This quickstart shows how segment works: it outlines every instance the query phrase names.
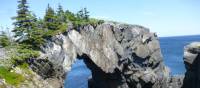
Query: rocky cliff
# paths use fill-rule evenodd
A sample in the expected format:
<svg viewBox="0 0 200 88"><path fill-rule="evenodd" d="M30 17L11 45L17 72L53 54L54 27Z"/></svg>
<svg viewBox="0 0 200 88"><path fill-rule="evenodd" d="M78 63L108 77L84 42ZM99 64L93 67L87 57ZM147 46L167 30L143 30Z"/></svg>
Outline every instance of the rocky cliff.
<svg viewBox="0 0 200 88"><path fill-rule="evenodd" d="M193 43L192 43L186 46L184 50L184 61L186 69L185 77L183 82L184 84L183 83L183 88L200 88L200 42L195 42Z"/></svg>
<svg viewBox="0 0 200 88"><path fill-rule="evenodd" d="M60 88L64 87L63 83L66 75L71 69L72 64L78 59L83 59L85 63L92 73L92 77L88 80L89 88L181 88L182 84L183 77L170 77L168 68L164 65L159 43L157 35L155 33L151 33L148 28L143 27L138 25L133 25L125 24L110 22L106 22L102 24L96 26L86 25L74 30L71 25L65 33L57 35L47 40L46 44L41 47L41 53L40 57L36 58L31 58L28 60L29 66L32 69L31 74L32 75L21 72L20 74L24 74L25 76L29 77L31 81L21 85L20 87L45 88ZM186 82L191 79L187 74L191 73L190 71L186 74L186 79L183 81ZM194 70L192 69L192 74L196 74L198 72L198 69ZM188 61L192 63L190 59L185 59L186 63ZM20 68L16 68L15 72L19 72ZM192 58L196 58L192 53ZM197 74L193 77L198 77ZM0 79L0 86L2 81ZM197 86L193 88L198 88ZM193 49L198 50L199 49Z"/></svg>
<svg viewBox="0 0 200 88"><path fill-rule="evenodd" d="M75 61L77 59L83 59L87 66L92 72L92 79L89 80L89 87L92 88L163 88L168 85L166 84L169 73L168 69L164 66L159 43L156 33L151 33L148 29L141 26L135 25L131 25L115 23L108 22L95 27L90 25L84 26L79 29L73 30L75 29L69 29L69 31L64 34L58 35L49 40L47 44L43 48L41 58L46 58L54 65L53 71L56 71L51 75L53 75L60 79L64 79L65 71L66 73L71 70L71 66ZM45 70L50 70L49 68Z"/></svg>

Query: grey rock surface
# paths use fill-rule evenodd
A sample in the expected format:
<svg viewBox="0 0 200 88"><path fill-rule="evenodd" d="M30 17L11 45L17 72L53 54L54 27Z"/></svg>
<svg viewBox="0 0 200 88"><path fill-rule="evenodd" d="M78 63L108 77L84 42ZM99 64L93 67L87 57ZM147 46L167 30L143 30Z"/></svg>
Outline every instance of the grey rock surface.
<svg viewBox="0 0 200 88"><path fill-rule="evenodd" d="M183 84L183 88L200 88L200 42L194 42L190 44L185 47L184 52L184 61L186 69L185 77L184 80Z"/></svg>
<svg viewBox="0 0 200 88"><path fill-rule="evenodd" d="M47 58L52 64L54 68L53 72L54 71L58 71L53 75L57 75L56 78L60 78L60 80L64 80L64 74L71 70L71 66L77 58L83 59L87 66L92 72L92 77L89 81L89 87L92 88L165 88L168 86L167 81L169 77L169 72L163 63L162 55L160 49L160 47L157 35L155 33L151 33L148 29L141 26L135 25L130 25L117 23L107 22L96 27L90 26L92 25L87 25L82 27L78 30L70 29L66 34L62 34L55 36L49 40L47 44L43 47L40 58Z"/></svg>
<svg viewBox="0 0 200 88"><path fill-rule="evenodd" d="M113 22L106 22L99 25L94 26L88 25L83 26L78 29L73 29L73 27L69 27L68 31L65 33L57 35L47 40L46 44L41 47L41 56L38 58L31 58L27 61L33 71L33 81L32 83L28 83L30 88L63 88L66 74L70 71L73 63L78 59L83 59L86 65L92 72L92 76L88 81L89 88L181 88L183 84L183 88L199 88L199 78L200 80L199 71L199 55L200 49L199 43L193 43L185 47L184 58L187 70L186 77L182 76L175 76L171 77L169 74L169 69L164 65L159 43L157 35L155 33L151 33L148 28L143 27L138 25L132 25ZM9 52L2 48L0 48L0 59L2 63ZM0 80L0 84L5 84L1 78ZM184 79L184 86L183 83L183 77ZM192 84L193 86L188 86ZM9 86L5 85L6 86L9 88Z"/></svg>
<svg viewBox="0 0 200 88"><path fill-rule="evenodd" d="M41 56L38 58L31 58L27 61L33 71L33 81L32 83L28 83L30 88L63 88L66 74L70 71L73 63L78 59L83 59L86 65L92 72L92 76L88 81L89 88L200 88L199 83L200 78L199 74L200 70L199 60L200 46L198 42L191 44L185 47L184 56L184 60L187 71L184 79L184 76L175 76L171 77L169 74L169 69L164 65L158 38L156 34L149 31L149 29L138 25L132 25L113 22L106 22L99 25L94 26L88 25L83 26L78 29L74 29L70 26L67 32L62 34L57 35L47 40L46 44L41 47ZM0 48L0 59L3 63L9 52L2 48ZM0 85L2 84L8 88L10 86L5 85L4 81L0 78Z"/></svg>

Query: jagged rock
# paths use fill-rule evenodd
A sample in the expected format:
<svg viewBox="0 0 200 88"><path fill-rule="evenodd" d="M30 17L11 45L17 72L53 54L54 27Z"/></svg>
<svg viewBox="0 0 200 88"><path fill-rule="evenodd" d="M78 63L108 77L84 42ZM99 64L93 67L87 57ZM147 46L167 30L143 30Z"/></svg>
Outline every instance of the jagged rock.
<svg viewBox="0 0 200 88"><path fill-rule="evenodd" d="M164 88L181 88L183 84L183 80L184 76L180 75L176 76L173 76L169 78L167 83L167 87Z"/></svg>
<svg viewBox="0 0 200 88"><path fill-rule="evenodd" d="M87 66L92 72L92 77L89 81L89 87L92 88L166 88L168 82L166 81L169 77L169 72L164 65L161 53L158 39L155 33L150 33L149 29L136 25L131 25L116 23L107 22L107 23L102 24L95 27L88 25L81 27L80 30L69 30L66 34L62 34L55 36L51 39L48 42L42 49L41 58L47 58L53 64L54 68L64 69L60 72L63 73L56 76L60 76L60 80L64 80L64 75L63 71L67 73L71 69L71 65L74 63L77 58L83 59ZM166 86L162 86L165 84Z"/></svg>
<svg viewBox="0 0 200 88"><path fill-rule="evenodd" d="M186 71L184 81L183 88L200 88L200 42L194 42L190 44L185 47L184 52L184 61L186 69Z"/></svg>
<svg viewBox="0 0 200 88"><path fill-rule="evenodd" d="M81 27L77 30L70 26L68 31L66 33L57 35L48 40L46 44L41 47L41 56L38 58L31 58L27 61L34 72L32 74L26 74L24 75L31 79L31 81L24 84L19 87L26 88L63 88L64 84L65 76L71 69L72 64L78 59L83 59L85 63L92 73L92 77L88 80L89 88L181 88L183 81L184 76L178 76L170 77L169 73L169 69L164 65L159 43L156 33L151 33L148 29L141 26L135 25L122 24L118 23L106 22L106 23L99 25L94 26L88 25ZM187 70L183 88L199 88L199 82L198 69L200 64L198 60L200 51L198 43L193 43L185 48L184 59L186 66ZM6 53L4 49L0 48L0 58L6 58ZM9 88L4 82L0 78L0 84ZM22 73L24 72L17 68L16 73ZM194 87L188 86L192 83Z"/></svg>

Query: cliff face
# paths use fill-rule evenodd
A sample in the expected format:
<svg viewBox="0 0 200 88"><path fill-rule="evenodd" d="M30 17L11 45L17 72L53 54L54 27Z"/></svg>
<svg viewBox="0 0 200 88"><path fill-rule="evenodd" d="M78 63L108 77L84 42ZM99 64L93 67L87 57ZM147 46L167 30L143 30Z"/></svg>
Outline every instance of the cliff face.
<svg viewBox="0 0 200 88"><path fill-rule="evenodd" d="M32 70L30 73L25 73L19 68L15 68L14 72L19 72L29 79L30 79L18 87L22 88L60 88L64 87L65 76L71 69L72 64L78 59L83 59L85 63L92 73L92 78L88 79L89 88L181 88L182 84L183 77L170 77L168 68L164 65L159 43L158 38L155 33L151 33L148 29L141 26L135 25L131 25L116 23L108 22L103 24L95 26L87 25L75 30L70 27L66 33L60 34L49 39L46 44L42 47L41 52L41 56L37 58L32 58L28 60L29 66ZM190 64L194 63L192 59L200 57L196 55L198 49L194 52L186 48L186 51L193 53L185 56L185 64L187 61L186 67L189 69L184 80L186 88L191 79L190 74L194 74L192 78L198 77L198 68L193 69ZM0 79L0 85L8 85ZM0 49L0 52L5 51L2 49ZM3 55L7 57L3 54L0 54L0 58ZM198 66L196 63L194 66ZM192 88L198 88L197 86ZM8 88L11 86L7 86Z"/></svg>
<svg viewBox="0 0 200 88"><path fill-rule="evenodd" d="M89 87L92 88L162 88L166 87L167 78L169 77L169 73L165 66L164 66L158 39L155 33L150 33L149 29L136 25L132 25L108 23L104 23L95 27L88 25L81 28L77 30L72 30L70 29L67 33L58 35L49 40L47 44L43 48L42 53L40 58L46 58L52 63L53 69L46 69L47 71L52 70L54 72L50 76L45 78L54 77L62 81L58 81L62 84L64 79L65 71L66 73L71 70L71 66L77 58L79 59L83 59L87 66L92 72L92 79L89 80Z"/></svg>
<svg viewBox="0 0 200 88"><path fill-rule="evenodd" d="M184 52L184 61L186 69L185 77L183 82L184 84L183 83L183 88L200 88L200 42L195 42L193 43L192 43L186 46Z"/></svg>

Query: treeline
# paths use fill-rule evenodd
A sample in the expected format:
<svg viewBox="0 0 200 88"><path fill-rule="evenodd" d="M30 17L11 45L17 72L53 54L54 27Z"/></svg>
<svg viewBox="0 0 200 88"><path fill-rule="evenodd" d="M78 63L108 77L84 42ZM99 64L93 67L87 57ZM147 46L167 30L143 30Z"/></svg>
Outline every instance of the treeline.
<svg viewBox="0 0 200 88"><path fill-rule="evenodd" d="M17 16L13 17L14 23L13 22L14 27L11 33L4 32L0 32L0 50L2 47L7 50L4 52L10 52L5 56L7 57L0 58L0 78L5 79L5 82L11 85L16 86L17 86L27 80L30 80L26 77L22 75L12 71L17 67L28 73L32 71L29 67L30 63L29 62L30 59L34 59L39 57L40 55L40 46L41 46L49 39L53 36L66 32L67 32L68 26L69 24L72 25L73 29L77 30L78 29L84 25L90 24L94 26L98 24L100 24L104 22L103 20L99 20L93 19L89 17L89 11L85 8L82 9L76 13L73 13L68 10L64 10L62 6L60 4L56 10L55 10L49 5L47 6L46 11L44 17L40 18L37 17L33 12L29 10L29 7L27 3L27 0L18 0ZM12 34L15 36L10 36L10 34Z"/></svg>
<svg viewBox="0 0 200 88"><path fill-rule="evenodd" d="M64 10L62 6L60 5L59 4L57 10L55 10L49 5L47 6L45 14L43 18L37 18L37 17L33 12L29 10L29 7L27 3L27 0L19 0L18 3L17 16L11 18L16 22L13 23L14 27L15 28L11 31L14 33L14 37L19 44L27 45L25 46L32 49L39 49L41 45L45 43L45 40L55 35L60 34L67 31L66 30L69 24L72 24L74 28L74 29L78 29L80 27L84 25L90 24L96 26L94 25L100 24L104 22L103 20L98 20L90 18L89 11L85 8L82 9L76 13L73 13L68 10ZM0 38L0 42L1 42L5 43L5 44L2 45L5 46L9 44L10 43L6 43L9 41L5 41L5 34L3 34L3 42Z"/></svg>
<svg viewBox="0 0 200 88"><path fill-rule="evenodd" d="M20 66L25 64L28 69L28 63L27 61L31 58L36 58L40 55L39 50L40 52L40 46L41 46L49 39L53 36L67 32L68 27L69 23L73 28L75 30L81 29L79 28L85 25L89 24L95 26L104 22L103 20L99 20L90 18L89 11L85 8L82 9L76 13L73 13L68 10L64 10L62 6L58 4L58 8L55 10L49 5L47 6L46 11L44 17L40 18L37 17L33 12L29 10L29 7L27 3L27 0L18 0L17 16L11 18L14 20L13 26L14 25L12 32L14 36L13 37L7 36L9 35L4 32L0 33L0 48L3 47L9 51L9 59L7 59L3 62L9 62L9 65L2 65L6 63L1 64L1 65L10 71L12 69L17 66ZM0 62L2 62L3 59L1 59ZM5 81L9 81L9 79L7 80ZM0 75L1 77L1 72ZM14 83L9 83L12 84Z"/></svg>

